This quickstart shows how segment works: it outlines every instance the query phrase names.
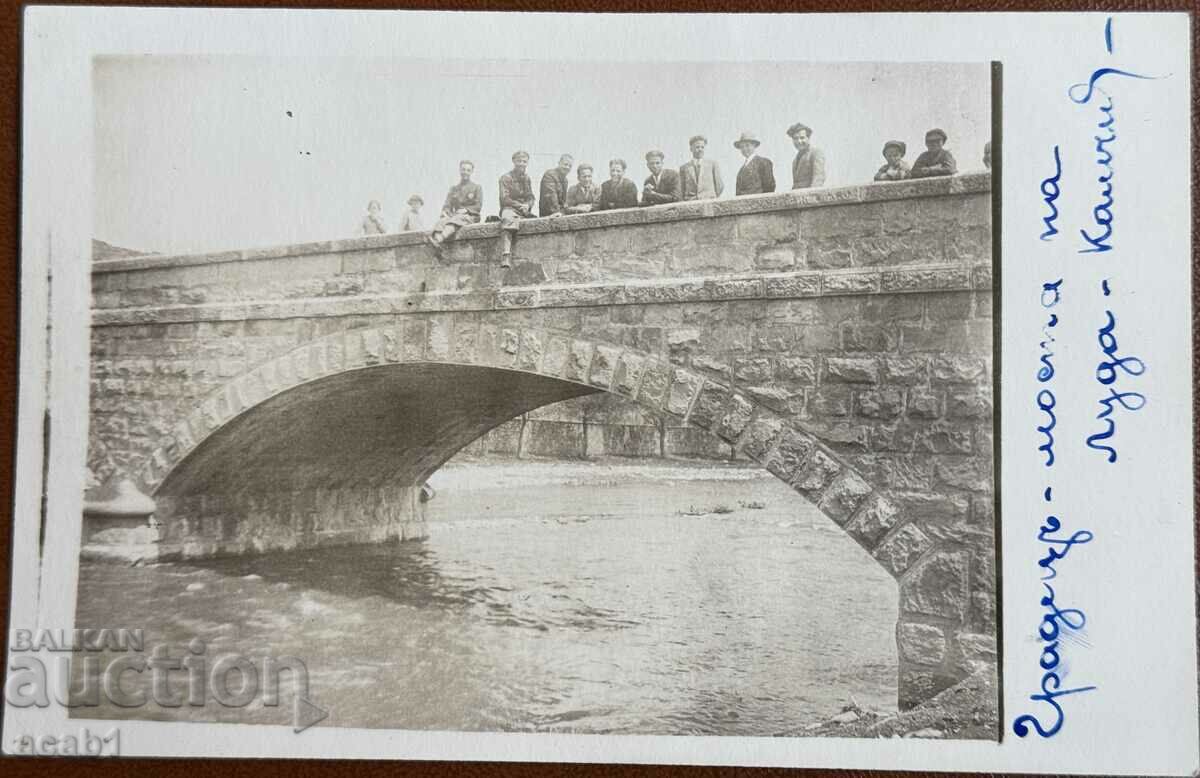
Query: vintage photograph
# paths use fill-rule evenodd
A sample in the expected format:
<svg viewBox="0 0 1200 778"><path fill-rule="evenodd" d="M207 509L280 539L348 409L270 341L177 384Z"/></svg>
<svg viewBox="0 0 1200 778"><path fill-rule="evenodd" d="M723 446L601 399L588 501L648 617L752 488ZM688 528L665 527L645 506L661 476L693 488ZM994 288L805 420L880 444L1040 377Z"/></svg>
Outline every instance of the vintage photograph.
<svg viewBox="0 0 1200 778"><path fill-rule="evenodd" d="M148 55L93 58L94 164L87 467L75 623L70 695L73 717L438 731L999 740L994 241L992 63L621 62Z"/></svg>

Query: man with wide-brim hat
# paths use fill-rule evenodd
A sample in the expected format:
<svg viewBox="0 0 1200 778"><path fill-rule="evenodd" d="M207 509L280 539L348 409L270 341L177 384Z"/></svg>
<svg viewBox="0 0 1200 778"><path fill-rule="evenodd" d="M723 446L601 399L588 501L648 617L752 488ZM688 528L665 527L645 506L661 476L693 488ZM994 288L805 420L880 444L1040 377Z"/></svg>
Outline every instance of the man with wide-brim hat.
<svg viewBox="0 0 1200 778"><path fill-rule="evenodd" d="M910 174L911 178L933 177L954 175L957 171L956 161L949 151L945 149L944 145L948 138L946 133L937 127L928 131L925 135L926 151L919 155L912 167Z"/></svg>
<svg viewBox="0 0 1200 778"><path fill-rule="evenodd" d="M740 136L733 144L743 155L744 161L736 179L736 196L774 192L776 186L772 161L757 154L757 149L761 144L756 135L750 132L742 132Z"/></svg>
<svg viewBox="0 0 1200 778"><path fill-rule="evenodd" d="M884 144L882 152L886 162L877 172L874 177L874 181L894 181L907 179L910 175L910 168L908 164L903 158L906 152L906 143L896 140L889 140Z"/></svg>
<svg viewBox="0 0 1200 778"><path fill-rule="evenodd" d="M793 176L793 189L820 187L825 185L825 157L821 150L811 145L812 128L801 122L796 122L788 128L787 133L792 139L797 152L792 168Z"/></svg>

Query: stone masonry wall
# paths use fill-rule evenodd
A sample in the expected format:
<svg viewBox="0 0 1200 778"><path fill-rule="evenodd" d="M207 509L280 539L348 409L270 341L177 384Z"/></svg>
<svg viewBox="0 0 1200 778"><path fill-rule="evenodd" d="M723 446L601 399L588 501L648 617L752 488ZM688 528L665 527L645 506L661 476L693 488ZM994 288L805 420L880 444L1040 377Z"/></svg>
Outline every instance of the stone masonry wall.
<svg viewBox="0 0 1200 778"><path fill-rule="evenodd" d="M987 177L959 177L529 221L521 228L513 270L503 273L493 264L494 226L471 227L443 265L406 235L197 258L142 257L105 262L94 275L93 381L89 465L97 483L132 477L148 494L185 471L207 438L233 417L292 386L376 364L426 362L530 372L562 384L612 392L721 439L737 454L756 460L822 509L899 580L901 612L897 627L902 708L928 698L980 667L995 668L996 596L994 566L991 228ZM450 394L445 413L470 415Z"/></svg>

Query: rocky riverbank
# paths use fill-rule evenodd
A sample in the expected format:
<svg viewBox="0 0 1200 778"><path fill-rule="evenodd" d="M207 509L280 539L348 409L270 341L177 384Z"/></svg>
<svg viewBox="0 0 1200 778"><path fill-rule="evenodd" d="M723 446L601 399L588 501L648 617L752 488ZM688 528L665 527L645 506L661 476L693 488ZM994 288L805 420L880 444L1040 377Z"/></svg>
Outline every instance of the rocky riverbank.
<svg viewBox="0 0 1200 778"><path fill-rule="evenodd" d="M999 730L997 715L997 688L995 676L990 670L977 673L915 708L899 714L887 715L859 708L856 704L847 705L842 712L825 721L810 725L799 731L785 733L789 736L960 739L997 739Z"/></svg>

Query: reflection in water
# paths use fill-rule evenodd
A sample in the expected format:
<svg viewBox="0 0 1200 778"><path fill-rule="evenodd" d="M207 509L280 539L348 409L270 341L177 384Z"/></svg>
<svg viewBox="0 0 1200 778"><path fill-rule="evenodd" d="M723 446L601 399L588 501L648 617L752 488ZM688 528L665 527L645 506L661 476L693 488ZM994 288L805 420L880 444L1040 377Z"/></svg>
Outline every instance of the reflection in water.
<svg viewBox="0 0 1200 778"><path fill-rule="evenodd" d="M610 733L768 735L798 732L805 724L835 714L852 696L861 707L894 707L896 584L842 532L782 484L758 469L649 465L523 464L449 467L434 478L440 495L431 504L431 538L424 543L326 548L263 556L137 568L85 563L81 570L77 627L144 627L148 647L164 641L178 650L194 636L205 640L212 661L222 653L302 657L309 668L312 700L332 713L323 726ZM245 708L111 708L85 714L101 716L287 723L290 708L266 708L256 701Z"/></svg>

